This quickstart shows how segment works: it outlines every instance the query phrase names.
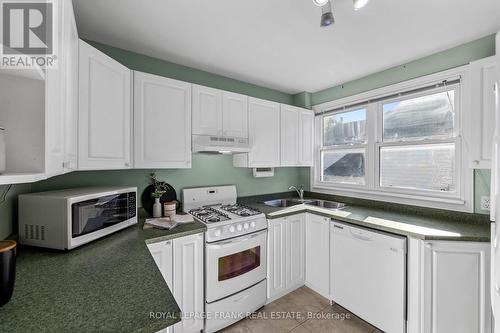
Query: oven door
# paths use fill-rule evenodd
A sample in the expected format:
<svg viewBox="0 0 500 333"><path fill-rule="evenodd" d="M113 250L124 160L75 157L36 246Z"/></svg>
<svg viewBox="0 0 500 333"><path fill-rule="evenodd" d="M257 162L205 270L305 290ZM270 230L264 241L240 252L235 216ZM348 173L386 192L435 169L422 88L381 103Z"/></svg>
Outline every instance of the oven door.
<svg viewBox="0 0 500 333"><path fill-rule="evenodd" d="M206 301L209 303L241 291L261 281L266 278L267 238L267 230L263 230L258 232L219 242L209 243L206 246Z"/></svg>

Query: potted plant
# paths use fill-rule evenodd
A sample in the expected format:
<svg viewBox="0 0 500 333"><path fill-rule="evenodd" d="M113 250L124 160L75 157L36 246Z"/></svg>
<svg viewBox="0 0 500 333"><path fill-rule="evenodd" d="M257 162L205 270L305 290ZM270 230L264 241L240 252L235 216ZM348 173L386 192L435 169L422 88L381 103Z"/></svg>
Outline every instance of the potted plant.
<svg viewBox="0 0 500 333"><path fill-rule="evenodd" d="M158 180L156 175L154 171L153 173L150 174L150 179L151 183L154 187L154 191L150 194L155 200L155 202L153 206L153 217L161 217L162 213L161 208L160 198L161 198L163 194L165 194L168 189L169 191L169 186L164 182Z"/></svg>

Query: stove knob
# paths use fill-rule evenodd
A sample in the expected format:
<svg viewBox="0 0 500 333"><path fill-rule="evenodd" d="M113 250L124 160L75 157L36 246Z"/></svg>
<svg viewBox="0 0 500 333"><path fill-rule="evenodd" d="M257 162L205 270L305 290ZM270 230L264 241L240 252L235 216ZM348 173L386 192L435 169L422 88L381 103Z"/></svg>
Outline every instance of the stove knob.
<svg viewBox="0 0 500 333"><path fill-rule="evenodd" d="M244 223L243 227L245 230L249 229L249 224L248 223Z"/></svg>
<svg viewBox="0 0 500 333"><path fill-rule="evenodd" d="M255 228L256 227L256 223L255 222L251 222L250 226L251 228Z"/></svg>
<svg viewBox="0 0 500 333"><path fill-rule="evenodd" d="M242 226L240 223L237 227L237 231L242 231Z"/></svg>
<svg viewBox="0 0 500 333"><path fill-rule="evenodd" d="M221 230L220 229L216 229L214 232L214 236L219 237L221 234Z"/></svg>
<svg viewBox="0 0 500 333"><path fill-rule="evenodd" d="M229 232L234 233L235 231L235 227L234 226L230 226L229 228Z"/></svg>

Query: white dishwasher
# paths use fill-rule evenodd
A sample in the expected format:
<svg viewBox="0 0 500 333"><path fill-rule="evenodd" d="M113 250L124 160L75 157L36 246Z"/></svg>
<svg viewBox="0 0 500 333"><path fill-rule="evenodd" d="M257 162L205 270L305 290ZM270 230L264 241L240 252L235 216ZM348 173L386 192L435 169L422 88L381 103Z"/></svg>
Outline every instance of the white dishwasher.
<svg viewBox="0 0 500 333"><path fill-rule="evenodd" d="M343 223L332 221L330 225L331 295L332 300L386 333L404 333L406 328L406 238Z"/></svg>

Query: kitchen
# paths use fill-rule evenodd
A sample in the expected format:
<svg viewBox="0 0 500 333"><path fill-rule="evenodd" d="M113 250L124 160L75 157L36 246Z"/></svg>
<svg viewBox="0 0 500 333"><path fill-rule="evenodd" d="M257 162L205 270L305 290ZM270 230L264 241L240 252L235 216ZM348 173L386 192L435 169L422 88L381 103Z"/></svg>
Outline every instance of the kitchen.
<svg viewBox="0 0 500 333"><path fill-rule="evenodd" d="M31 53L56 62L56 66L26 66L24 62L0 63L0 235L1 290L0 327L1 331L110 332L122 331L153 332L500 332L498 289L495 218L498 213L498 86L500 5L491 0L472 4L462 1L392 3L386 0L323 0L235 2L141 1L54 0L29 2L1 1L3 35L1 57L22 59ZM33 26L48 15L52 41ZM25 29L28 39L22 48L14 27ZM41 45L53 45L50 51L39 51Z"/></svg>

